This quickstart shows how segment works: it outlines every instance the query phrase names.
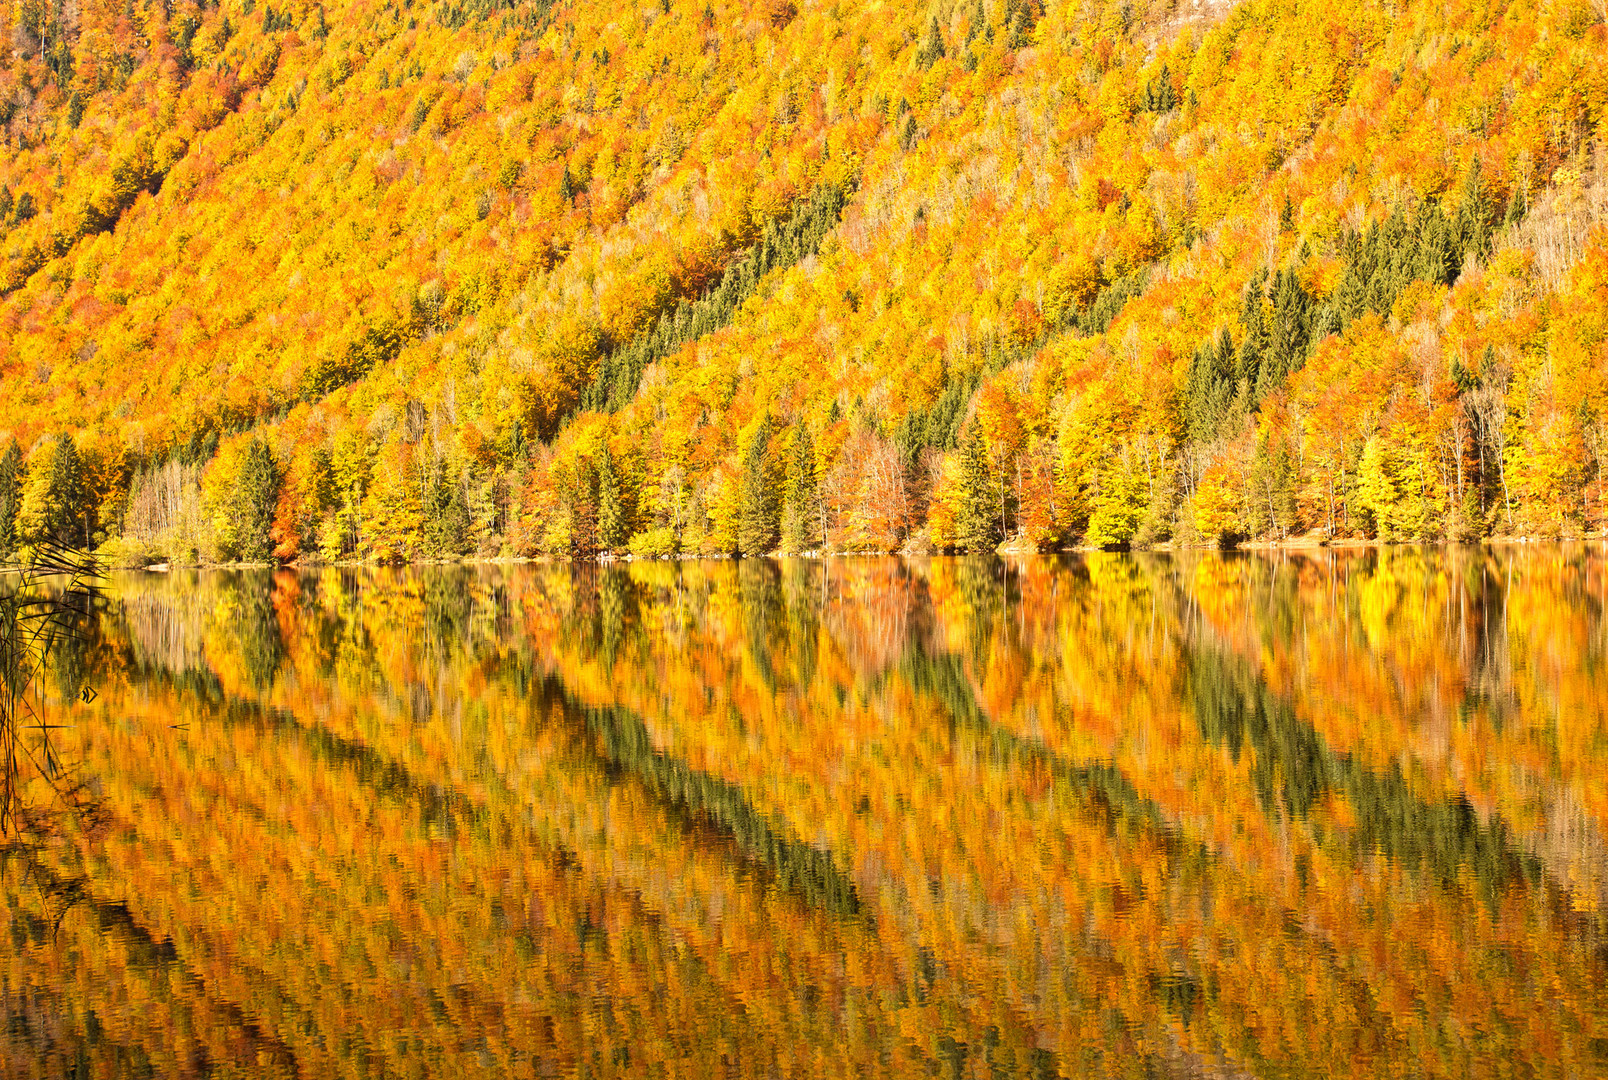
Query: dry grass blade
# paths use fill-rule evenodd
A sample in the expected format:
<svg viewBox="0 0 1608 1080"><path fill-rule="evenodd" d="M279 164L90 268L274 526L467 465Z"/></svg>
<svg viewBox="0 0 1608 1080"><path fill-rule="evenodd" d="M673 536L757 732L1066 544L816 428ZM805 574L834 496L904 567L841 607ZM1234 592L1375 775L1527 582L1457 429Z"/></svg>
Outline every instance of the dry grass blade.
<svg viewBox="0 0 1608 1080"><path fill-rule="evenodd" d="M54 734L67 725L47 722L42 681L47 667L65 645L81 643L101 595L105 572L91 554L51 539L38 543L19 568L0 572L0 847L37 838L48 826L53 810L92 817L94 805L87 788L62 761ZM35 780L42 781L48 793L42 807L31 802Z"/></svg>

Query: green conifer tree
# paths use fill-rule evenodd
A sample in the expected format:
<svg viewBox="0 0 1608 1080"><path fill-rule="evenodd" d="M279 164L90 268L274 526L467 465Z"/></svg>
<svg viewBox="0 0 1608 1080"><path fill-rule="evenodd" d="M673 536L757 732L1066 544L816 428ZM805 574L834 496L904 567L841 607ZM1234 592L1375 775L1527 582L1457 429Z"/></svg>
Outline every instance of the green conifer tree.
<svg viewBox="0 0 1608 1080"><path fill-rule="evenodd" d="M924 37L916 52L916 63L923 69L929 68L945 55L945 49L940 28L937 20L934 16L929 19L929 24Z"/></svg>
<svg viewBox="0 0 1608 1080"><path fill-rule="evenodd" d="M742 554L750 557L764 554L774 549L779 539L779 502L773 457L770 448L772 424L770 416L766 414L756 429L745 454L741 480L737 544Z"/></svg>
<svg viewBox="0 0 1608 1080"><path fill-rule="evenodd" d="M468 506L461 480L451 474L445 462L438 459L431 469L426 500L426 520L425 527L427 547L434 554L443 556L463 554L465 546L469 522Z"/></svg>
<svg viewBox="0 0 1608 1080"><path fill-rule="evenodd" d="M817 529L819 498L814 448L808 427L801 423L794 430L792 454L788 466L784 499L782 546L786 551L807 550L820 541Z"/></svg>
<svg viewBox="0 0 1608 1080"><path fill-rule="evenodd" d="M271 451L261 436L253 438L248 446L236 487L234 500L238 535L239 558L249 562L264 562L270 559L273 547L270 532L279 491L280 475Z"/></svg>
<svg viewBox="0 0 1608 1080"><path fill-rule="evenodd" d="M1235 376L1237 387L1249 393L1254 392L1259 383L1262 362L1269 343L1269 335L1263 308L1264 294L1268 273L1265 268L1251 279L1243 295L1241 320L1245 331L1237 357Z"/></svg>
<svg viewBox="0 0 1608 1080"><path fill-rule="evenodd" d="M1229 331L1223 328L1215 345L1209 341L1194 354L1187 377L1186 385L1185 416L1190 440L1197 444L1207 443L1219 434L1234 397L1235 350Z"/></svg>
<svg viewBox="0 0 1608 1080"><path fill-rule="evenodd" d="M1254 388L1253 399L1257 402L1281 386L1289 375L1304 366L1310 342L1312 321L1312 302L1293 269L1279 270L1274 279L1272 317L1266 329L1266 348Z"/></svg>
<svg viewBox="0 0 1608 1080"><path fill-rule="evenodd" d="M8 557L18 546L17 522L24 478L23 463L20 447L13 438L0 456L0 560Z"/></svg>
<svg viewBox="0 0 1608 1080"><path fill-rule="evenodd" d="M1482 258L1489 254L1494 210L1483 182L1480 158L1476 155L1472 160L1465 180L1456 222L1458 245L1464 255L1471 253Z"/></svg>
<svg viewBox="0 0 1608 1080"><path fill-rule="evenodd" d="M992 552L1001 539L996 486L989 467L987 446L980 425L974 422L962 446L961 502L956 529L957 537L972 554Z"/></svg>
<svg viewBox="0 0 1608 1080"><path fill-rule="evenodd" d="M1524 218L1528 210L1528 198L1524 189L1516 185L1512 190L1503 220L1503 228L1512 227Z"/></svg>
<svg viewBox="0 0 1608 1080"><path fill-rule="evenodd" d="M628 534L627 522L620 484L606 440L601 445L598 467L598 520L599 542L603 549L614 552L623 550Z"/></svg>
<svg viewBox="0 0 1608 1080"><path fill-rule="evenodd" d="M82 466L74 441L68 433L62 433L57 439L47 490L46 526L48 535L62 543L87 546L87 533L83 503L84 497Z"/></svg>

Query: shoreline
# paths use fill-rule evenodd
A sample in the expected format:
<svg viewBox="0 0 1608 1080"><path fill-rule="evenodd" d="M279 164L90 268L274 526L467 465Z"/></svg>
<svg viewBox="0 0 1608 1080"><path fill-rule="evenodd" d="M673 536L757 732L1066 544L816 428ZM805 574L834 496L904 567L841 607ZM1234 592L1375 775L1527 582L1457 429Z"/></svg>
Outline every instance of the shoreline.
<svg viewBox="0 0 1608 1080"><path fill-rule="evenodd" d="M652 558L606 554L587 557L509 556L440 558L390 562L346 560L299 559L284 563L265 562L106 564L107 571L159 573L206 570L253 570L451 566L477 566L642 563L760 559L900 558L967 557L969 552L911 549L895 551L808 551L746 556L731 554L701 555L684 554ZM1330 539L1308 535L1280 540L1253 540L1227 547L1166 542L1140 547L1100 547L1080 545L1044 550L1026 545L1002 544L990 554L1004 558L1112 553L1303 553L1322 551L1360 551L1399 548L1431 548L1520 547L1550 544L1584 544L1608 542L1608 532L1596 532L1574 537L1493 536L1466 542L1444 540L1422 541L1387 541L1363 538Z"/></svg>

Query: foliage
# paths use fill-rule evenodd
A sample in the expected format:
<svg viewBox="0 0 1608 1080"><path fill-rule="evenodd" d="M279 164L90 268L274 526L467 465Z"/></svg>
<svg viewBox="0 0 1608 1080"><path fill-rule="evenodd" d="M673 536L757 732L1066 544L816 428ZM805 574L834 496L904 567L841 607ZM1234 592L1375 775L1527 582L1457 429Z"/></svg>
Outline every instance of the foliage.
<svg viewBox="0 0 1608 1080"><path fill-rule="evenodd" d="M0 87L0 437L21 453L13 544L64 530L83 546L125 538L178 562L237 555L233 494L250 440L269 446L278 476L265 558L402 559L487 554L586 556L668 528L675 551L740 552L748 435L770 413L780 546L890 551L901 547L1144 543L1193 534L1206 478L1215 536L1439 539L1596 533L1608 525L1608 371L1604 365L1605 33L1586 5L1253 3L1181 16L1162 0L815 8L774 0L641 6L337 0L304 7L90 2L7 8ZM793 429L809 430L818 503L788 479ZM606 416L610 480L597 448ZM984 417L978 460L966 431Z"/></svg>
<svg viewBox="0 0 1608 1080"><path fill-rule="evenodd" d="M1601 1048L1576 1037L1605 1015L1600 823L1607 819L1602 551L1577 544L1258 553L1086 554L1055 558L851 559L288 570L119 576L85 655L108 674L73 735L117 825L92 841L68 830L0 910L0 986L60 1007L56 1024L13 1024L0 1034L0 1071L183 1073L202 1054L217 1071L272 1075L523 1073L535 1052L559 1074L832 1074L1038 1077L1094 1071L1162 1075L1191 1059L1237 1074L1463 1076L1488 1070L1560 1077L1600 1073Z"/></svg>

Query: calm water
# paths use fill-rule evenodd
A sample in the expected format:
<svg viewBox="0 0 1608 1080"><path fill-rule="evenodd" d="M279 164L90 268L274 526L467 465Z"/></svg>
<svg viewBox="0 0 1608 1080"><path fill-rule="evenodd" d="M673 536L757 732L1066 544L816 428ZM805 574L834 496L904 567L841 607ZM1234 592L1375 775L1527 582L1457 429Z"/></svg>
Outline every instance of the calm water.
<svg viewBox="0 0 1608 1080"><path fill-rule="evenodd" d="M160 575L120 577L97 637L51 677L59 697L91 681L99 699L66 707L72 751L103 797L101 827L64 838L36 866L6 861L0 909L0 1076L1133 1076L1600 1076L1608 1074L1608 621L1608 559L1600 545L1477 551L904 562L869 560Z"/></svg>

